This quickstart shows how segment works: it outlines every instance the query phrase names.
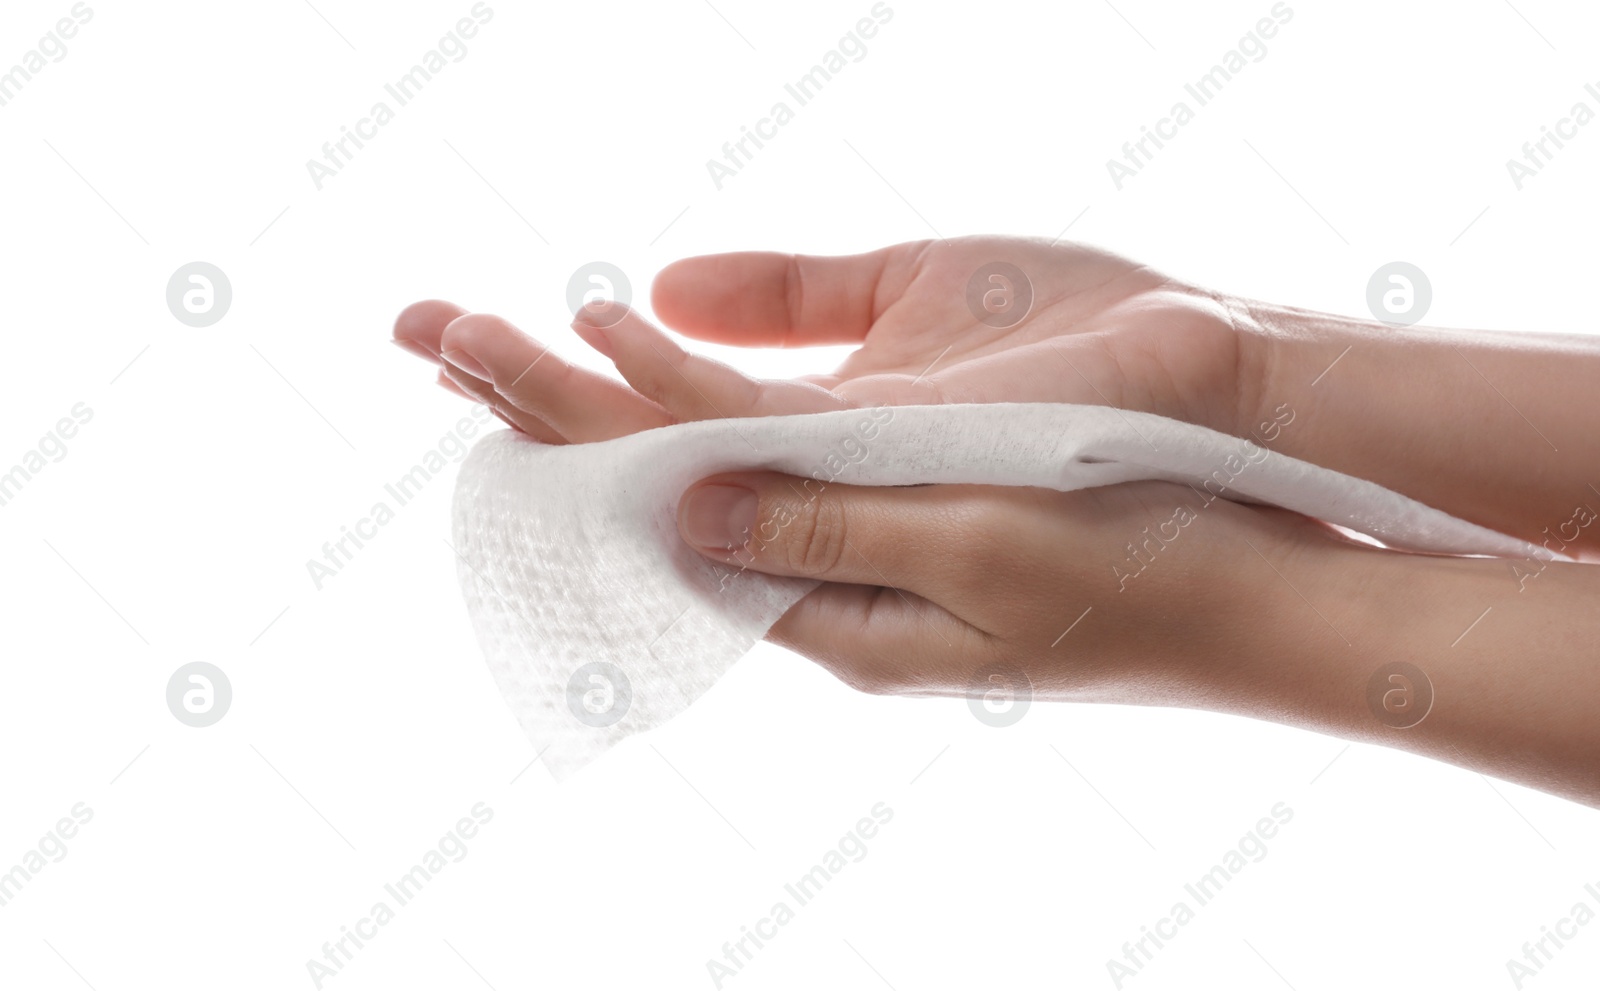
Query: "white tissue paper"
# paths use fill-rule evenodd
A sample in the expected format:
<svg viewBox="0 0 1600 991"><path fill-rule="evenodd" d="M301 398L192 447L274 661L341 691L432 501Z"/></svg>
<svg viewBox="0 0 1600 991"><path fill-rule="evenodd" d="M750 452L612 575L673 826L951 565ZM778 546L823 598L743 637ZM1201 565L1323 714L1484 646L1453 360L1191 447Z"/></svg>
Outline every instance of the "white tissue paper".
<svg viewBox="0 0 1600 991"><path fill-rule="evenodd" d="M1049 404L988 404L858 409L792 416L704 421L656 429L601 443L551 447L509 430L483 437L463 464L454 497L454 541L464 598L490 671L523 730L558 781L628 736L661 725L698 699L816 582L737 570L707 560L683 543L676 528L676 504L691 482L727 470L768 469L829 482L863 485L966 483L1046 487L1064 491L1150 478L1227 488L1228 499L1276 505L1369 535L1390 546L1421 551L1526 557L1532 545L1445 514L1378 485L1275 453L1262 444L1154 415L1099 406Z"/></svg>

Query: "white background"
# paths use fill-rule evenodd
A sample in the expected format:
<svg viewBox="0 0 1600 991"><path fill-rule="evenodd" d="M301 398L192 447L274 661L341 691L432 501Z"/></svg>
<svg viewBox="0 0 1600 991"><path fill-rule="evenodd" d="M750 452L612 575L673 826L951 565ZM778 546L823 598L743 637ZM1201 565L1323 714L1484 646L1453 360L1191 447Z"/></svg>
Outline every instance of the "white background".
<svg viewBox="0 0 1600 991"><path fill-rule="evenodd" d="M1599 123L1518 192L1504 165L1600 81L1594 6L1541 0L1416 4L1291 0L1293 21L1121 192L1104 167L1271 8L1267 0L1202 4L1137 0L928 5L892 0L893 20L720 192L705 167L870 10L869 0L685 0L564 6L492 0L493 21L320 192L304 167L471 9L468 0L169 3L90 2L94 18L0 113L0 277L9 369L0 398L0 472L17 463L76 402L94 413L68 450L0 510L5 648L0 661L0 872L11 868L78 801L95 817L0 913L0 986L23 988L311 988L306 967L479 801L495 815L452 863L325 988L714 987L706 969L878 801L895 817L725 988L1113 987L1106 967L1279 801L1295 813L1268 849L1126 986L1141 988L1513 987L1505 964L1600 882L1593 810L1416 757L1246 720L1187 712L1038 704L1012 729L982 726L963 703L859 696L804 660L763 645L690 712L648 738L631 740L562 786L550 783L489 679L459 600L447 536L451 474L437 479L319 592L305 567L449 431L465 408L387 338L403 305L432 295L508 316L570 357L602 367L566 329L565 281L581 263L604 258L629 272L641 305L653 272L685 254L749 248L844 253L915 238L975 233L1070 234L1217 288L1360 316L1371 271L1395 258L1421 265L1434 285L1430 324L1591 333ZM206 730L180 725L164 703L171 672L194 659L218 664L233 681L232 711ZM187 328L165 309L167 277L197 259L231 276L233 309L213 328ZM67 0L8 0L0 10L0 71L22 57L72 6ZM1600 970L1600 924L1590 924L1525 987L1590 988ZM833 351L731 357L764 374L831 368Z"/></svg>

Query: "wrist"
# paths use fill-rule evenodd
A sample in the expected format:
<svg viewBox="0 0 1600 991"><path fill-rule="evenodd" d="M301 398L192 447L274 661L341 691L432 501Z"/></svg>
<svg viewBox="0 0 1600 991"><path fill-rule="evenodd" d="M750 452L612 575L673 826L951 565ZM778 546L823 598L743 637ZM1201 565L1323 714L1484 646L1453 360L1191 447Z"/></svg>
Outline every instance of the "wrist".
<svg viewBox="0 0 1600 991"><path fill-rule="evenodd" d="M1140 687L1159 686L1162 704L1232 713L1294 725L1328 727L1335 721L1327 703L1340 697L1352 663L1358 668L1366 663L1356 631L1367 629L1371 621L1359 610L1387 579L1388 559L1410 559L1409 555L1378 550L1331 534L1324 526L1289 511L1217 500L1202 511L1202 521L1189 529L1197 536L1183 567L1165 569L1152 585L1142 588L1163 606L1141 622L1141 630L1158 662L1135 669Z"/></svg>
<svg viewBox="0 0 1600 991"><path fill-rule="evenodd" d="M1185 286L1189 298L1227 328L1228 358L1225 376L1217 380L1205 379L1176 390L1177 399L1172 410L1157 412L1270 446L1292 417L1297 418L1308 405L1307 386L1342 350L1371 330L1356 322L1239 296ZM1319 360L1318 370L1309 370Z"/></svg>
<svg viewBox="0 0 1600 991"><path fill-rule="evenodd" d="M1580 559L1600 559L1600 527L1590 526L1600 505L1600 491L1577 465L1595 462L1600 446L1581 397L1584 383L1600 370L1600 352L1589 341L1546 335L1508 335L1422 327L1401 327L1251 300L1236 300L1242 346L1241 402L1260 425L1280 416L1282 442L1269 445L1281 453L1373 482L1474 523ZM1265 445L1276 439L1256 431L1255 438Z"/></svg>
<svg viewBox="0 0 1600 991"><path fill-rule="evenodd" d="M1383 330L1370 322L1263 301L1235 297L1230 308L1241 316L1235 321L1240 340L1240 427L1247 433L1264 421L1273 421L1285 409L1293 411L1298 422L1290 448L1305 451L1313 446L1307 438L1313 424L1326 419L1318 414L1334 394L1346 390L1334 388L1330 380L1342 381L1341 368L1357 350L1366 353ZM1393 391L1379 386L1385 394Z"/></svg>

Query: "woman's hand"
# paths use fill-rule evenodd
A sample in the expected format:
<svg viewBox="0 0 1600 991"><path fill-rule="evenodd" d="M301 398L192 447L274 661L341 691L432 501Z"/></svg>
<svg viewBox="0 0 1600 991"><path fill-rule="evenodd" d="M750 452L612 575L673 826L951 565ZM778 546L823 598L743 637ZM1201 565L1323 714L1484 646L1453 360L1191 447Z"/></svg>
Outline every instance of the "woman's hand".
<svg viewBox="0 0 1600 991"><path fill-rule="evenodd" d="M851 406L1038 401L1106 405L1153 412L1239 434L1255 421L1262 340L1234 324L1235 310L1215 296L1122 258L1083 246L1014 238L972 237L907 243L856 256L826 257L750 252L685 259L662 270L653 287L652 305L668 326L697 339L756 348L859 344L835 373L761 382L685 349L636 313L618 305L578 314L573 330L610 358L632 389L563 361L503 320L434 301L415 304L396 321L395 341L415 353L442 361L441 383L495 408L509 421L547 443L597 440L687 420L815 412Z"/></svg>
<svg viewBox="0 0 1600 991"><path fill-rule="evenodd" d="M1523 594L1506 577L1506 562L1406 554L1355 544L1292 512L1215 500L1207 506L1192 488L1162 482L1130 483L1069 493L989 486L827 487L818 493L781 474L740 472L698 482L680 503L679 530L686 542L729 567L823 580L773 627L769 638L816 660L858 690L899 695L1036 698L1179 706L1231 712L1421 753L1600 807L1600 721L1593 719L1593 700L1599 698L1600 568L1551 562L1535 590Z"/></svg>
<svg viewBox="0 0 1600 991"><path fill-rule="evenodd" d="M1195 704L1235 685L1251 696L1258 680L1281 680L1298 662L1269 652L1247 658L1263 641L1262 626L1277 624L1333 636L1300 597L1329 587L1337 569L1367 553L1304 517L1283 510L1246 507L1167 482L1132 483L1065 493L1042 489L963 485L897 487L801 486L798 479L763 471L720 475L695 484L679 504L679 532L697 551L734 569L823 580L772 628L769 638L825 665L843 681L865 692L965 696L992 670L1029 683L1038 697L1154 704Z"/></svg>

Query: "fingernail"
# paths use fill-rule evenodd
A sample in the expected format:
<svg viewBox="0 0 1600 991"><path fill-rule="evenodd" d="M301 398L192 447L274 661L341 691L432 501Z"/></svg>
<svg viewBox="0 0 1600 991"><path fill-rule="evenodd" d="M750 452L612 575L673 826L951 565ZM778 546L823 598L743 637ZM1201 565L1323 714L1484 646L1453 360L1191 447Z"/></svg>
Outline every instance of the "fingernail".
<svg viewBox="0 0 1600 991"><path fill-rule="evenodd" d="M478 402L486 402L485 396L491 397L495 394L488 383L459 368L447 364L440 372L461 391Z"/></svg>
<svg viewBox="0 0 1600 991"><path fill-rule="evenodd" d="M604 330L582 319L575 319L572 328L587 344L606 357L614 361L616 356L611 340Z"/></svg>
<svg viewBox="0 0 1600 991"><path fill-rule="evenodd" d="M492 376L472 355L461 349L454 349L441 352L441 356L452 365L484 381L492 381Z"/></svg>
<svg viewBox="0 0 1600 991"><path fill-rule="evenodd" d="M598 298L582 304L574 314L574 326L581 324L587 326L605 328L616 325L630 313L629 307L622 301Z"/></svg>
<svg viewBox="0 0 1600 991"><path fill-rule="evenodd" d="M412 354L431 362L437 362L437 355L418 342L407 338L395 338L390 342L398 347Z"/></svg>
<svg viewBox="0 0 1600 991"><path fill-rule="evenodd" d="M713 484L699 487L687 495L682 516L683 535L691 545L702 551L728 552L743 546L749 539L751 531L755 525L758 505L757 495L753 490L738 486Z"/></svg>

